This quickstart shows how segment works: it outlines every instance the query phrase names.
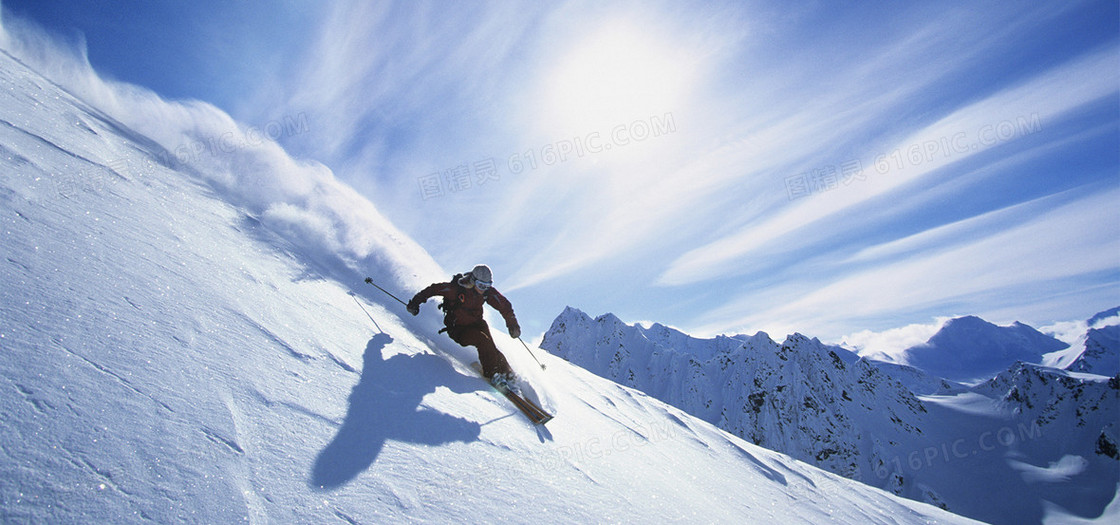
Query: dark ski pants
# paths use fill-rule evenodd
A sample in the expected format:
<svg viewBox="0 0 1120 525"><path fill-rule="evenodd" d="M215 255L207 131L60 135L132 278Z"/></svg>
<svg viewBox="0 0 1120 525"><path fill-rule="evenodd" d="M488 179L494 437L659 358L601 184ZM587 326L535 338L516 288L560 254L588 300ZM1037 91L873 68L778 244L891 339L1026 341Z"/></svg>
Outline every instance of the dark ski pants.
<svg viewBox="0 0 1120 525"><path fill-rule="evenodd" d="M454 341L464 347L471 346L476 347L484 376L489 379L493 374L498 373L511 374L512 370L505 357L497 348L485 323L458 328L449 329L448 334Z"/></svg>

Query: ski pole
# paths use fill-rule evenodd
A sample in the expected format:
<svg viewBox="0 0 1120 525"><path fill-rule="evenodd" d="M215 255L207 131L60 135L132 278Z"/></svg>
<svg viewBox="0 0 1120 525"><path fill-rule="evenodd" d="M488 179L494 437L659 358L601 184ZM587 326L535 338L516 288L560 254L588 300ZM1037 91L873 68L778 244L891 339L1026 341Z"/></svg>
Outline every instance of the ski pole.
<svg viewBox="0 0 1120 525"><path fill-rule="evenodd" d="M540 366L542 370L547 369L545 365L539 361L535 355L529 348L527 344L518 336L518 339L533 358Z"/></svg>
<svg viewBox="0 0 1120 525"><path fill-rule="evenodd" d="M388 295L402 304L407 306L407 303L386 290L375 283L373 281L371 277L366 277L365 282L372 285L381 291Z"/></svg>

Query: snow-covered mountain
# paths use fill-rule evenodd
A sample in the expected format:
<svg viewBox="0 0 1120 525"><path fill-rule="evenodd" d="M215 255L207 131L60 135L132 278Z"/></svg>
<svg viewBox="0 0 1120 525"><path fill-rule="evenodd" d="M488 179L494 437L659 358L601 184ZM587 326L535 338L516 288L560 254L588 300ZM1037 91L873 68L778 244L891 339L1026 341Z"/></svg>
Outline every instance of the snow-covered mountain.
<svg viewBox="0 0 1120 525"><path fill-rule="evenodd" d="M1101 375L1115 375L1120 374L1120 324L1098 328L1091 328L1086 334L1082 352L1065 368L1072 371Z"/></svg>
<svg viewBox="0 0 1120 525"><path fill-rule="evenodd" d="M948 394L968 390L968 386L957 382L934 376L918 368L891 361L879 361L868 358L881 372L902 384L907 389L916 395Z"/></svg>
<svg viewBox="0 0 1120 525"><path fill-rule="evenodd" d="M541 346L560 357L627 386L636 388L761 446L778 450L841 475L857 479L887 459L879 456L884 443L895 443L921 436L923 406L912 393L848 351L823 345L820 341L794 333L779 345L766 334L700 340L656 323L650 328L626 324L610 313L594 320L577 309L568 308L555 320Z"/></svg>
<svg viewBox="0 0 1120 525"><path fill-rule="evenodd" d="M1120 306L1097 313L1087 321L1087 324L1090 328L1120 324Z"/></svg>
<svg viewBox="0 0 1120 525"><path fill-rule="evenodd" d="M1094 444L1099 455L1118 461L1115 434L1118 420L1117 397L1120 390L1120 377L1101 380L1100 376L1070 372L1024 363L1018 364L985 383L976 387L974 391L999 400L1004 408L1032 426L1032 431L1040 438L1031 440L1031 445L1036 448L1056 447L1062 449L1063 455L1078 448L1085 449ZM1101 469L1097 476L1105 478L1116 470L1117 464L1106 461L1091 464ZM1090 462L1084 462L1082 466L1089 466ZM1051 439L1040 439L1049 435Z"/></svg>
<svg viewBox="0 0 1120 525"><path fill-rule="evenodd" d="M1115 308L1095 315L1084 324L1086 331L1066 349L1048 354L1043 361L1045 365L1070 371L1088 373L1099 375L1114 376L1120 373L1120 308Z"/></svg>
<svg viewBox="0 0 1120 525"><path fill-rule="evenodd" d="M547 427L534 427L465 366L472 356L436 334L440 316L430 308L417 317L403 316L400 305L360 281L365 274L403 295L446 273L322 166L292 161L274 143L260 143L212 106L169 102L135 88L101 81L80 61L57 64L20 35L0 35L0 275L0 523L292 523L483 522L964 523L970 520L838 476L739 439L660 401L542 354L549 371L537 373L519 345L503 337L498 343L556 417ZM919 414L922 406L910 397L899 401L900 418ZM796 341L786 352L819 351L815 342ZM812 399L818 406L845 396Z"/></svg>
<svg viewBox="0 0 1120 525"><path fill-rule="evenodd" d="M968 316L950 320L924 344L911 347L905 351L903 362L934 376L954 381L975 381L988 378L1019 361L1034 363L1041 362L1045 354L1064 349L1068 345L1029 326L1017 322L1005 327L1001 327L974 316Z"/></svg>
<svg viewBox="0 0 1120 525"><path fill-rule="evenodd" d="M541 347L613 381L639 389L750 441L886 490L992 523L1037 523L1069 513L1086 519L1114 513L1119 463L1114 453L1115 422L1120 415L1119 379L1017 364L994 379L972 388L936 378L916 368L891 363L889 374L878 370L883 364L856 358L851 352L795 333L779 345L766 334L699 339L660 325L628 325L609 313L594 319L571 307L556 318ZM931 393L943 394L917 396L895 377L902 376ZM1066 432L1067 425L1077 425L1077 432Z"/></svg>

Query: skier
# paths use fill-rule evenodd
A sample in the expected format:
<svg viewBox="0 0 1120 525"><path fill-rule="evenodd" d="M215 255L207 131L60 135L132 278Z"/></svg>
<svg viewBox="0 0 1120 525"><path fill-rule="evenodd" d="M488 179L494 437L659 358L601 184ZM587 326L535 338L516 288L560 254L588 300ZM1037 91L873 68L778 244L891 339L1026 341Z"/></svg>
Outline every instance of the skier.
<svg viewBox="0 0 1120 525"><path fill-rule="evenodd" d="M487 324L483 317L483 303L488 304L499 312L505 320L509 334L513 338L520 338L520 329L510 302L493 287L492 272L488 266L479 264L468 273L455 275L450 282L432 284L415 295L407 305L407 311L413 315L418 315L421 304L436 295L442 296L443 302L439 307L445 311L444 321L445 327L441 332L446 331L451 339L462 346L474 346L477 350L483 374L492 384L506 386L513 378L512 370L505 357L496 347Z"/></svg>

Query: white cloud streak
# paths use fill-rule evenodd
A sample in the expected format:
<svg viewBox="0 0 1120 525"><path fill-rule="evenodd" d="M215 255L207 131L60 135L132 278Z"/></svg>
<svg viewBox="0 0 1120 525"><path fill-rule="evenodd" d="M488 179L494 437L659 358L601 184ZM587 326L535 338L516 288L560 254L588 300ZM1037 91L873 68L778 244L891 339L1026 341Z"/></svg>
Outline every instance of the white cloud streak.
<svg viewBox="0 0 1120 525"><path fill-rule="evenodd" d="M1114 66L1115 52L1109 49L1046 72L985 99L957 110L879 152L872 151L862 156L865 170L872 173L877 167L875 160L879 159L891 172L889 176L873 178L867 182L797 201L770 217L748 224L739 232L691 250L676 259L661 276L660 283L668 285L680 285L734 274L737 260L743 259L780 241L784 244L799 242L792 234L810 225L925 177L944 167L1036 131L1047 122L1054 122L1085 105L1117 93L1118 79ZM888 157L892 152L899 152L904 163L911 164L904 170L894 170L895 157Z"/></svg>
<svg viewBox="0 0 1120 525"><path fill-rule="evenodd" d="M757 300L735 301L711 313L712 323L705 330L720 332L742 327L769 326L777 324L830 329L844 319L875 318L917 309L947 305L983 294L997 294L992 304L1032 297L1032 289L1089 274L1116 270L1120 251L1120 221L1115 206L1120 200L1120 188L1110 188L1039 214L1015 226L947 246L934 242L937 236L920 234L903 242L922 254L899 260L888 259L881 264L839 277L836 281L814 290L808 282L763 292L772 301L759 313ZM967 222L952 227L966 232L975 224ZM745 316L739 313L752 310L756 312ZM886 254L889 250L874 250Z"/></svg>
<svg viewBox="0 0 1120 525"><path fill-rule="evenodd" d="M841 339L840 343L848 348L855 350L860 356L872 359L894 362L904 362L905 350L912 347L926 342L942 328L953 317L940 317L931 323L917 323L898 328L877 332L866 330L845 336Z"/></svg>

